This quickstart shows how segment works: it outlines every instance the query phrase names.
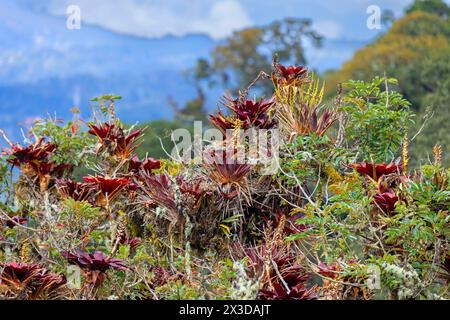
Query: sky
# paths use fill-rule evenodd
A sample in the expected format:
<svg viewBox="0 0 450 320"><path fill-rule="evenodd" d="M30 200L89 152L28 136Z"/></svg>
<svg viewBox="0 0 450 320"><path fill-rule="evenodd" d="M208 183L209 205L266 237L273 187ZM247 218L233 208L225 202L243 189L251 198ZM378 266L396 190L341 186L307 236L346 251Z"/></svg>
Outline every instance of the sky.
<svg viewBox="0 0 450 320"><path fill-rule="evenodd" d="M80 8L82 22L98 26L117 33L149 38L162 37L168 35L182 36L192 33L204 33L216 40L220 40L245 27L264 25L285 17L308 18L313 22L313 27L325 38L324 47L315 49L310 43L304 43L306 49L308 63L320 72L337 68L345 61L351 58L355 51L375 39L383 30L367 28L367 21L370 15L367 11L370 6L378 6L381 12L389 9L397 19L414 0L251 0L90 0L44 0L40 2L41 9L53 15L65 16L68 5L76 5ZM26 3L34 0L17 0Z"/></svg>
<svg viewBox="0 0 450 320"><path fill-rule="evenodd" d="M41 116L44 112L52 112L58 107L58 115L63 113L68 104L77 105L98 94L118 90L135 113L126 112L128 122L134 121L142 115L149 119L171 116L161 106L167 104L167 96L176 91L181 104L195 95L195 88L183 78L183 73L194 66L196 59L209 56L213 46L237 30L251 26L261 26L287 17L312 19L313 26L325 39L323 48L313 48L305 42L307 66L319 73L338 68L358 50L377 38L383 30L367 28L367 21L370 16L368 8L375 6L381 11L390 10L397 19L414 0L0 0L0 127L13 129L16 123L27 117ZM81 16L81 29L75 31L66 29L67 8L74 5L79 7ZM181 38L165 37L169 35Z"/></svg>
<svg viewBox="0 0 450 320"><path fill-rule="evenodd" d="M405 7L410 4L412 0L324 0L319 1L309 0L177 0L39 0L16 0L24 5L33 7L57 15L65 15L68 5L78 5L81 10L81 17L83 22L100 26L112 31L146 37L160 37L169 34L180 36L190 33L205 33L216 39L224 38L236 30L253 25L261 25L287 16L304 17L311 18L324 36L330 39L348 38L354 40L361 40L373 37L376 31L366 29L366 22L368 15L366 11L369 6L378 5L382 11L388 9L394 12L397 17L401 15Z"/></svg>

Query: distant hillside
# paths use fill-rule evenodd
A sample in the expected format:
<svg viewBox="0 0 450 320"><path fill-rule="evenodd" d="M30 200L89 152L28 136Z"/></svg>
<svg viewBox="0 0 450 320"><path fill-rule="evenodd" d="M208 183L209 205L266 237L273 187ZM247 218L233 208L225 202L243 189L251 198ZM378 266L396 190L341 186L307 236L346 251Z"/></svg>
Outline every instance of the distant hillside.
<svg viewBox="0 0 450 320"><path fill-rule="evenodd" d="M385 75L399 79L399 89L412 104L412 108L420 115L416 119L416 126L410 134L410 139L419 130L431 106L433 115L421 133L413 143L415 152L414 157L415 161L423 162L427 160L428 155L435 144L441 144L444 150L446 164L450 161L449 151L450 141L450 133L448 129L448 123L450 123L449 101L450 97L450 23L448 18L421 11L413 11L395 22L386 34L357 52L351 60L347 61L339 71L326 75L329 95L333 93L338 83L354 79L367 80L377 75Z"/></svg>
<svg viewBox="0 0 450 320"><path fill-rule="evenodd" d="M47 112L62 117L68 117L70 108L76 105L86 111L89 98L105 93L113 93L123 95L123 103L119 107L119 115L127 122L133 122L144 119L168 118L172 115L167 103L167 96L172 95L181 103L195 96L195 90L185 78L184 71L194 64L197 58L208 55L215 42L206 35L190 35L182 37L167 36L159 39L147 39L113 33L97 27L83 25L81 30L71 31L65 28L66 19L28 11L16 6L12 1L7 0L0 5L0 111L4 115L0 119L0 126L17 138L20 132L16 125L25 122L29 117L45 116Z"/></svg>

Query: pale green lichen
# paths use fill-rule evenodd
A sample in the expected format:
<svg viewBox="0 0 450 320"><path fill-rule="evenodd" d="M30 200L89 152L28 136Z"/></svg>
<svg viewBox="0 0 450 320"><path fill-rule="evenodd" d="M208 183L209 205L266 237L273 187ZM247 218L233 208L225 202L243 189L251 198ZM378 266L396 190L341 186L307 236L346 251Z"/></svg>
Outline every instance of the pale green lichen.
<svg viewBox="0 0 450 320"><path fill-rule="evenodd" d="M387 263L383 263L382 268L385 281L391 290L397 293L398 299L403 300L414 298L424 287L422 282L419 277L417 273L413 268L408 266L404 268L396 265Z"/></svg>
<svg viewBox="0 0 450 320"><path fill-rule="evenodd" d="M246 272L243 264L237 261L233 263L233 268L236 272L236 277L233 282L233 287L232 285L231 291L230 298L234 300L252 300L256 299L259 289L258 283L249 278Z"/></svg>

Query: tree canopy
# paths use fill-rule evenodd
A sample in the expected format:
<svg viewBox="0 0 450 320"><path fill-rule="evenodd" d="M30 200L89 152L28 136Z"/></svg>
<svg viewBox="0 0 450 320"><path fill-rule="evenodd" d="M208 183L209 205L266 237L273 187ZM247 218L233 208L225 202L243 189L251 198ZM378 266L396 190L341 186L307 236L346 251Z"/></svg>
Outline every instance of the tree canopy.
<svg viewBox="0 0 450 320"><path fill-rule="evenodd" d="M450 25L447 13L449 8L443 1L417 1L407 10L407 14L399 20L395 21L390 29L373 43L356 52L352 59L346 62L340 70L328 73L326 77L328 97L332 96L338 84L346 81L346 79L367 80L377 75L399 78L399 89L412 104L411 108L419 113L416 119L416 127L408 134L412 137L421 129L423 133L413 141L414 146L413 163L426 161L433 146L437 143L442 144L446 149L450 142L450 134L445 124L450 122L448 102L450 95L449 69L450 45ZM443 157L446 164L450 159L448 155Z"/></svg>

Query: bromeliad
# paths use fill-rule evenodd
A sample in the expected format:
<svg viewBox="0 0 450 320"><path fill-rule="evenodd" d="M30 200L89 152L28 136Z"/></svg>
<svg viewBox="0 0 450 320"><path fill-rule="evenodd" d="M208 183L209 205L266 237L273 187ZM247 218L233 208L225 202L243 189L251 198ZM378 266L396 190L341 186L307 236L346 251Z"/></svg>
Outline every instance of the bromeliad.
<svg viewBox="0 0 450 320"><path fill-rule="evenodd" d="M93 189L90 184L84 183L76 182L70 179L58 179L56 183L58 190L60 194L64 199L71 198L77 201L85 201L93 203L93 198L98 192Z"/></svg>
<svg viewBox="0 0 450 320"><path fill-rule="evenodd" d="M87 185L94 190L100 192L98 196L97 201L98 205L105 207L111 202L115 200L122 190L123 190L128 186L130 182L129 178L113 178L98 176L89 176L84 178L84 180Z"/></svg>
<svg viewBox="0 0 450 320"><path fill-rule="evenodd" d="M253 169L254 165L247 163L241 163L238 158L237 150L234 148L228 148L225 150L208 150L205 159L205 167L210 178L219 186L221 195L226 199L231 199L235 197L243 191L246 191L248 187L246 177ZM241 194L248 199L246 194L247 192Z"/></svg>
<svg viewBox="0 0 450 320"><path fill-rule="evenodd" d="M279 63L276 67L274 74L275 79L273 79L277 82L281 82L280 81L287 85L294 84L296 84L307 78L308 72L307 68L306 68L302 66L289 66L287 67L280 64Z"/></svg>
<svg viewBox="0 0 450 320"><path fill-rule="evenodd" d="M391 214L395 209L396 203L397 203L399 199L398 197L392 189L390 189L387 191L382 193L378 193L374 195L372 203L382 210L383 212L387 214Z"/></svg>
<svg viewBox="0 0 450 320"><path fill-rule="evenodd" d="M322 104L324 93L324 85L321 86L319 81L311 77L308 81L302 82L297 86L287 86L283 81L281 85L277 84L275 95L276 101L275 115L280 129L286 133L291 141L297 136L315 134L322 137L326 132L338 119L337 113L333 109L326 108Z"/></svg>
<svg viewBox="0 0 450 320"><path fill-rule="evenodd" d="M99 140L97 147L97 152L108 151L122 159L128 159L134 152L139 145L138 141L142 134L142 130L138 129L128 134L126 134L123 128L118 125L105 122L106 123L97 124L89 123L88 125L90 129L88 132L92 135L96 136Z"/></svg>
<svg viewBox="0 0 450 320"><path fill-rule="evenodd" d="M97 251L93 253L84 252L79 250L74 252L69 252L65 251L60 254L71 264L76 265L84 271L88 277L91 283L95 286L101 286L104 282L105 277L108 270L127 270L128 268L123 262L123 260L115 258L110 257L106 257L101 251Z"/></svg>
<svg viewBox="0 0 450 320"><path fill-rule="evenodd" d="M47 160L50 155L56 150L56 145L51 143L44 143L44 138L40 138L35 142L26 147L24 147L19 144L14 145L10 144L11 149L5 149L5 152L11 157L7 161L17 167L34 162L39 162ZM9 144L9 140L7 140Z"/></svg>
<svg viewBox="0 0 450 320"><path fill-rule="evenodd" d="M232 116L227 117L222 114L220 110L218 111L217 116L213 115L209 115L211 121L224 135L228 129L243 129L245 130L250 128L269 129L273 127L275 123L269 115L269 110L274 106L274 102L270 100L261 100L259 101L247 99L235 99L227 96L222 99L222 104L230 110L232 111Z"/></svg>
<svg viewBox="0 0 450 320"><path fill-rule="evenodd" d="M34 263L23 263L12 262L8 263L0 263L0 289L5 291L4 295L12 298L36 300L37 299L56 299L66 284L66 280L64 276L48 271L39 265Z"/></svg>
<svg viewBox="0 0 450 320"><path fill-rule="evenodd" d="M141 171L142 171L148 174L151 174L153 170L157 170L161 168L161 161L153 158L152 157L148 157L144 160L143 161L139 160L138 156L136 155L130 159L129 164L128 171L134 174L140 175Z"/></svg>
<svg viewBox="0 0 450 320"><path fill-rule="evenodd" d="M383 176L391 174L396 173L400 174L402 172L403 168L401 164L396 164L392 162L388 164L383 162L378 164L374 163L366 162L362 162L360 163L356 163L351 165L358 173L372 179L372 180L377 181Z"/></svg>

